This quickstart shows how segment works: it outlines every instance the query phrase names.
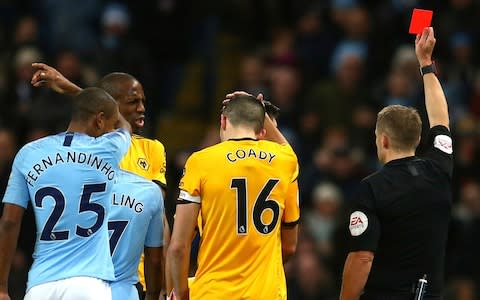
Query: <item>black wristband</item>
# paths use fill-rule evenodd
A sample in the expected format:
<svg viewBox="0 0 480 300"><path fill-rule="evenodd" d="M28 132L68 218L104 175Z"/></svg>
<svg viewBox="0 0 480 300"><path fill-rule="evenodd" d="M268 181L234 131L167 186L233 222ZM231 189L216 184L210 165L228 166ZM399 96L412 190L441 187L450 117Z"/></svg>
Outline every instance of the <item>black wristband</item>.
<svg viewBox="0 0 480 300"><path fill-rule="evenodd" d="M437 74L437 70L434 62L432 62L432 64L422 67L420 67L420 73L423 77L425 74L432 73Z"/></svg>

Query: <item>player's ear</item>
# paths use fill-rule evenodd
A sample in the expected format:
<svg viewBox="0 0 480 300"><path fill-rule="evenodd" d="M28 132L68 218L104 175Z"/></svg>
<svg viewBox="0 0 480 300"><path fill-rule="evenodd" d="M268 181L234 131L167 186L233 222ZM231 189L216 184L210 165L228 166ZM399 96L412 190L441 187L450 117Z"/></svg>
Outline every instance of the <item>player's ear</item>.
<svg viewBox="0 0 480 300"><path fill-rule="evenodd" d="M222 130L225 130L226 128L227 120L225 115L221 114L220 117L220 126Z"/></svg>
<svg viewBox="0 0 480 300"><path fill-rule="evenodd" d="M264 140L267 132L265 128L262 128L258 134L257 135L257 139L262 140L263 138Z"/></svg>
<svg viewBox="0 0 480 300"><path fill-rule="evenodd" d="M95 128L98 130L102 131L104 129L105 125L105 114L104 112L100 112L96 114L95 119Z"/></svg>

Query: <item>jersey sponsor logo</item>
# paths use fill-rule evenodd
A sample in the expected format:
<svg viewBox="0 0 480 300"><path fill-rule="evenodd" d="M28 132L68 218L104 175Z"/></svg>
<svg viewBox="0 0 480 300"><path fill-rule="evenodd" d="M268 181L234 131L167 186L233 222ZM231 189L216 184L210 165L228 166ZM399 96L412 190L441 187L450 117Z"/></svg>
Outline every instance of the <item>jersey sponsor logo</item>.
<svg viewBox="0 0 480 300"><path fill-rule="evenodd" d="M358 236L362 234L368 227L368 219L366 215L363 212L359 211L354 211L350 216L349 229L352 236Z"/></svg>
<svg viewBox="0 0 480 300"><path fill-rule="evenodd" d="M453 152L452 141L451 137L450 137L446 135L437 135L434 139L434 147L438 149L443 152L447 153L448 154L452 154Z"/></svg>
<svg viewBox="0 0 480 300"><path fill-rule="evenodd" d="M149 169L149 165L148 161L144 158L139 158L137 162L137 163L143 170L147 171Z"/></svg>

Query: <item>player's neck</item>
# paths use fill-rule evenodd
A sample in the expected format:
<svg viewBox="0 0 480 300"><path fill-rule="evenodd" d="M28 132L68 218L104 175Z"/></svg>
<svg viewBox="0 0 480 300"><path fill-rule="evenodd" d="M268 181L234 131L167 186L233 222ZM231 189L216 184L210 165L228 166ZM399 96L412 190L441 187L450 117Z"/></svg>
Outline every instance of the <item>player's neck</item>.
<svg viewBox="0 0 480 300"><path fill-rule="evenodd" d="M94 135L90 132L89 132L88 128L89 127L84 124L78 122L72 121L71 121L67 129L68 132L74 132L83 133L89 135Z"/></svg>
<svg viewBox="0 0 480 300"><path fill-rule="evenodd" d="M241 139L246 138L257 139L257 135L252 130L243 128L239 127L241 128L230 128L230 129L226 131L224 136L225 140L236 139Z"/></svg>

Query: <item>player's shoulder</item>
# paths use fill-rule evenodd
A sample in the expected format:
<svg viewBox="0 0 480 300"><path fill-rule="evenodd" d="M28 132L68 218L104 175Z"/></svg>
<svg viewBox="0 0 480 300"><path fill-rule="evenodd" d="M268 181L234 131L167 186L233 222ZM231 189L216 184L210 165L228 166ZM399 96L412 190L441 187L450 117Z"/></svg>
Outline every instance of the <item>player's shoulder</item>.
<svg viewBox="0 0 480 300"><path fill-rule="evenodd" d="M272 141L264 140L260 140L259 143L262 146L266 148L275 149L279 149L277 150L282 151L294 153L293 149L290 144L280 144Z"/></svg>
<svg viewBox="0 0 480 300"><path fill-rule="evenodd" d="M97 141L103 141L108 140L106 141L116 138L120 138L126 141L130 139L131 139L131 134L126 129L122 128L117 128L117 129L110 132L105 133L97 137L92 137L84 133L83 133L79 135L83 138L89 139L93 139Z"/></svg>
<svg viewBox="0 0 480 300"><path fill-rule="evenodd" d="M29 152L36 151L39 149L45 149L46 147L54 145L56 141L60 140L64 134L65 133L60 133L62 134L52 135L46 136L36 140L30 142L21 147L21 148L18 153L24 154Z"/></svg>
<svg viewBox="0 0 480 300"><path fill-rule="evenodd" d="M200 150L194 151L191 156L199 156L197 157L207 156L217 152L220 151L225 148L224 145L226 145L222 142L211 146L209 146Z"/></svg>
<svg viewBox="0 0 480 300"><path fill-rule="evenodd" d="M164 146L161 142L157 140L144 137L140 135L135 134L132 135L130 151L136 151L141 152L145 155L147 159L152 160L160 160L165 159L166 152Z"/></svg>
<svg viewBox="0 0 480 300"><path fill-rule="evenodd" d="M196 161L199 160L203 162L208 164L210 163L209 158L218 159L219 152L220 153L224 153L226 148L228 147L227 143L223 142L219 143L211 146L209 146L200 150L195 151L189 156L188 160L192 161Z"/></svg>
<svg viewBox="0 0 480 300"><path fill-rule="evenodd" d="M136 134L132 134L132 143L134 143L152 146L161 147L163 148L164 146L159 140L146 137Z"/></svg>
<svg viewBox="0 0 480 300"><path fill-rule="evenodd" d="M136 187L135 189L140 191L141 189L144 193L147 190L151 190L154 192L161 191L159 186L155 183L154 182L132 172L125 170L119 169L117 172L117 180L116 182L121 184L122 183L128 184Z"/></svg>
<svg viewBox="0 0 480 300"><path fill-rule="evenodd" d="M259 147L262 149L266 150L271 151L280 156L284 156L287 159L291 159L295 161L297 161L297 157L295 152L291 146L290 144L281 144L270 141L265 140L261 140L260 142L259 140Z"/></svg>
<svg viewBox="0 0 480 300"><path fill-rule="evenodd" d="M117 182L122 183L122 182L127 183L131 183L131 184L147 186L153 185L155 186L156 184L149 180L141 176L129 171L120 169L117 172Z"/></svg>
<svg viewBox="0 0 480 300"><path fill-rule="evenodd" d="M152 139L142 136L138 134L133 134L131 135L132 139L132 143L134 141L138 143L148 143L153 141Z"/></svg>
<svg viewBox="0 0 480 300"><path fill-rule="evenodd" d="M154 203L157 205L152 205L152 208L157 207L159 205L163 205L162 198L162 192L160 186L152 181L145 178L136 174L126 171L121 170L126 174L123 174L129 181L134 189L145 198L149 199L148 203Z"/></svg>

